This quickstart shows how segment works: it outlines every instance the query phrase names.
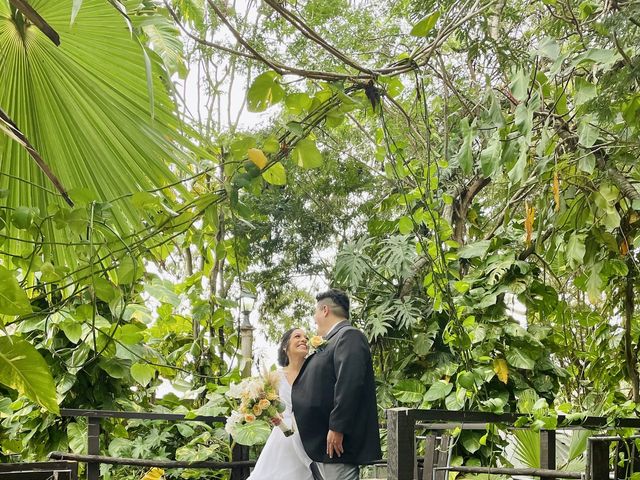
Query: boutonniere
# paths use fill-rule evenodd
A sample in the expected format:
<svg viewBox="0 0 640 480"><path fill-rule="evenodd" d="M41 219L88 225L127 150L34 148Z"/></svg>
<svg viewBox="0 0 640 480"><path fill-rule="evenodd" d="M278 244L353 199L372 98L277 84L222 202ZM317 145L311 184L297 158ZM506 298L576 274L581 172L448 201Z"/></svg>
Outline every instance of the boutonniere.
<svg viewBox="0 0 640 480"><path fill-rule="evenodd" d="M322 351L326 346L329 342L321 336L317 335L310 337L309 344L312 349L311 354Z"/></svg>

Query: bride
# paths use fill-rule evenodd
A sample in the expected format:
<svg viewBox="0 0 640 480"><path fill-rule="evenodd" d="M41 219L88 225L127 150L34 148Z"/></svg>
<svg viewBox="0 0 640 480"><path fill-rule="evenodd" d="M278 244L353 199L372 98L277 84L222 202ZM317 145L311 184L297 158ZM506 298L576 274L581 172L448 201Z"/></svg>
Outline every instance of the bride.
<svg viewBox="0 0 640 480"><path fill-rule="evenodd" d="M294 434L287 438L279 428L273 429L266 443L248 480L314 480L309 465L313 462L306 454L293 416L291 398L291 387L296 378L309 351L307 335L301 328L292 328L283 334L278 351L278 363L282 368L280 372L279 396L286 405L286 410L282 414L285 423L294 428Z"/></svg>

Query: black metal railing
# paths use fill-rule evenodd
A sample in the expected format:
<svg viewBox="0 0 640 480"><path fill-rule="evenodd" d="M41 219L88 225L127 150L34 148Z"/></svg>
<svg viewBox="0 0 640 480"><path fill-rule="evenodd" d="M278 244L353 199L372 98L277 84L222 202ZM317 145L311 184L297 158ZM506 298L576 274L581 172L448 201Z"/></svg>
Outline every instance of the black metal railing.
<svg viewBox="0 0 640 480"><path fill-rule="evenodd" d="M443 432L455 428L471 430L485 429L489 424L498 424L508 429L515 429L517 423L524 415L507 413L497 414L484 412L432 410L394 408L387 410L387 460L383 459L370 464L387 465L388 480L418 480L430 478L443 478L446 471L477 473L505 473L518 474L515 469L497 469L493 467L477 467L451 466L447 463L433 464L435 456L442 463L442 455L431 456L429 467L434 475L420 472L427 469L427 457L417 460L417 443L421 437L415 435L417 431ZM557 416L557 430L581 429L594 431L587 444L587 469L579 475L556 470L556 430L540 430L540 468L530 469L525 473L544 478L584 478L588 480L608 480L611 468L610 456L611 444L617 444L615 471L615 478L625 478L621 472L640 471L640 456L634 442L639 436L606 435L606 433L622 428L640 431L640 418L574 417L568 418ZM188 417L178 414L147 412L128 412L76 409L60 409L63 417L86 417L88 425L87 455L80 455L64 452L51 452L50 459L87 463L87 480L99 480L100 464L171 468L187 468L221 470L226 469L231 470L231 480L246 480L255 461L249 461L249 448L237 445L233 449L229 461L219 462L202 461L192 462L150 459L119 458L100 455L100 438L103 433L100 422L105 419L156 420L175 422L203 422L209 425L224 424L226 417L216 416L202 416ZM440 448L433 445L435 436L428 435L430 443L426 443L426 450Z"/></svg>
<svg viewBox="0 0 640 480"><path fill-rule="evenodd" d="M52 452L49 457L56 460L70 460L87 464L87 480L99 480L100 464L170 468L223 469L231 469L231 480L244 480L249 477L250 467L255 466L255 461L249 461L249 448L237 444L233 449L230 462L211 462L207 461L193 462L162 460L123 458L119 458L100 455L101 420L114 418L136 420L159 420L173 422L203 422L209 425L224 424L226 417L216 416L204 416L186 417L186 415L149 412L127 412L83 409L60 409L61 417L86 417L88 422L87 455L79 455L63 452Z"/></svg>
<svg viewBox="0 0 640 480"><path fill-rule="evenodd" d="M49 480L53 479L60 480L78 480L78 462L60 461L50 462L9 463L0 463L0 480Z"/></svg>
<svg viewBox="0 0 640 480"><path fill-rule="evenodd" d="M473 430L483 429L490 424L499 424L513 429L518 420L526 415L508 413L496 414L487 412L431 410L400 408L387 409L387 436L388 480L419 480L419 463L416 458L417 446L416 430L446 431L456 427ZM588 480L609 480L610 468L610 447L613 442L626 447L618 449L618 455L627 456L626 461L615 462L615 478L621 478L623 468L639 471L640 463L630 451L634 449L633 441L635 437L605 436L595 434L624 428L640 430L640 418L623 418L611 419L604 417L587 416L577 419L573 417L569 419L560 415L557 419L557 430L581 429L594 431L594 436L589 437L587 449L587 464L586 471L578 475L556 470L556 430L540 430L541 463L538 476L548 478L584 478ZM496 468L484 467L457 467L440 465L433 468L437 471L453 471L473 473L503 473L519 474L513 469L500 469L505 471L498 472Z"/></svg>

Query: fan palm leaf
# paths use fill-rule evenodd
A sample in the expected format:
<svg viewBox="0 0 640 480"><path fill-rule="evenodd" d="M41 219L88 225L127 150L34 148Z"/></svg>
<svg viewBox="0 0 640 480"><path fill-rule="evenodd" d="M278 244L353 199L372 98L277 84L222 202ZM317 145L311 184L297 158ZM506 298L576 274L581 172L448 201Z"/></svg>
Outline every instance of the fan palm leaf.
<svg viewBox="0 0 640 480"><path fill-rule="evenodd" d="M137 191L155 189L176 181L169 164L183 164L184 155L175 143L179 138L174 107L163 85L161 61L153 54L150 69L148 59L137 38L133 37L123 16L105 0L85 0L71 25L73 0L34 0L29 3L61 37L59 47L12 8L7 0L0 0L0 106L24 134L71 196L81 188L99 203ZM6 216L19 206L37 207L42 217L57 208L68 208L49 180L21 144L0 132L0 186L6 198L0 200ZM139 225L139 215L125 202L112 210L120 232L125 233ZM64 230L56 230L51 222L44 222L41 234L52 244L66 241ZM3 234L10 238L30 239L26 232L17 230L9 224ZM26 247L15 240L2 246L6 253L18 253ZM45 252L58 259L66 254L62 248L45 248ZM152 78L153 89L147 82Z"/></svg>
<svg viewBox="0 0 640 480"><path fill-rule="evenodd" d="M540 432L531 430L515 430L513 433L516 439L515 446L515 453L517 460L527 467L532 468L540 468L541 459L540 454Z"/></svg>

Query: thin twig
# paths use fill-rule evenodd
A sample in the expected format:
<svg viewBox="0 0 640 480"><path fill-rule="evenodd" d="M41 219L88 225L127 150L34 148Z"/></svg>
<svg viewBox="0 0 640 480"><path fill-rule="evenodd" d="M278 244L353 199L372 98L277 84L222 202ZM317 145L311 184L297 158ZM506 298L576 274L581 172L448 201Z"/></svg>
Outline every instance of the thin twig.
<svg viewBox="0 0 640 480"><path fill-rule="evenodd" d="M238 51L220 44L212 42L192 34L183 24L178 17L176 12L172 9L167 0L164 0L164 4L169 13L183 33L198 43L215 49L220 50L249 59L257 59L253 55Z"/></svg>
<svg viewBox="0 0 640 480"><path fill-rule="evenodd" d="M360 65L333 46L326 41L300 18L290 11L285 8L282 4L275 0L263 0L270 6L306 37L314 42L343 62L348 65L359 71L369 75L373 75L371 70Z"/></svg>

